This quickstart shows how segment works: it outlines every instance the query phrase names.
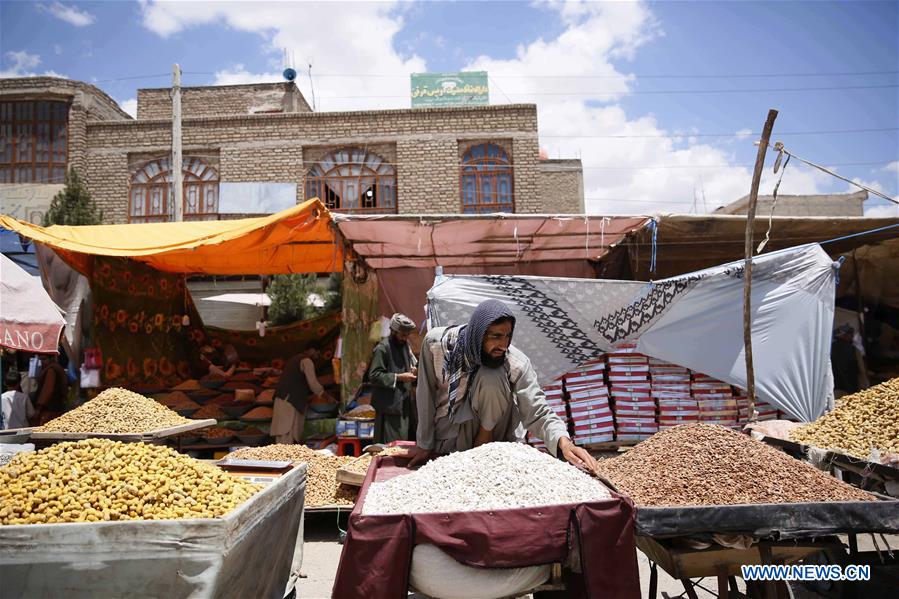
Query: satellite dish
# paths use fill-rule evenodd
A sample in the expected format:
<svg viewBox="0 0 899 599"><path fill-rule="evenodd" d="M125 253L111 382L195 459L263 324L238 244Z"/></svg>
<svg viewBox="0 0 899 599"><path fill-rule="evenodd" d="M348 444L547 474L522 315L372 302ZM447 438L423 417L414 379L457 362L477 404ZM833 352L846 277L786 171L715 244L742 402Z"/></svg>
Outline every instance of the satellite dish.
<svg viewBox="0 0 899 599"><path fill-rule="evenodd" d="M297 73L293 68L286 68L283 72L283 77L288 81L293 81L296 79Z"/></svg>

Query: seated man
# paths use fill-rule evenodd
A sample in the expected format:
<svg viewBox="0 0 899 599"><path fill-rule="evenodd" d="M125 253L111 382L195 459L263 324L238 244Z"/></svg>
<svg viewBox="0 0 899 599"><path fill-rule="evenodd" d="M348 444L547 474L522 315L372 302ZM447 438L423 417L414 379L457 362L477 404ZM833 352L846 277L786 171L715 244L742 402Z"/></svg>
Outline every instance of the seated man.
<svg viewBox="0 0 899 599"><path fill-rule="evenodd" d="M222 378L230 378L234 373L236 369L236 361L229 366L227 358L223 352L207 345L202 347L200 359L203 364L208 367L208 374Z"/></svg>
<svg viewBox="0 0 899 599"><path fill-rule="evenodd" d="M426 460L432 455L466 450L491 441L516 441L516 430L520 423L532 434L542 439L553 456L560 454L570 463L593 471L597 463L587 451L573 444L563 422L548 406L533 367L527 357L511 344L516 318L502 301L487 300L476 307L467 325L434 328L425 336L420 353L417 392L418 424L417 447L409 451L412 456L410 467Z"/></svg>

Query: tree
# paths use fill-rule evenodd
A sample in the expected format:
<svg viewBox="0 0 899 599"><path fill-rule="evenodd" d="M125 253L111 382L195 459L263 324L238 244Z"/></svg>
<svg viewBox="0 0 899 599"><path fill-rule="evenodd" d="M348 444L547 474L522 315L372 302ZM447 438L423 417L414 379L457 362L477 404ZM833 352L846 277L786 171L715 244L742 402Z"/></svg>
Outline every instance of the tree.
<svg viewBox="0 0 899 599"><path fill-rule="evenodd" d="M102 210L98 208L75 170L70 168L65 176L65 188L55 195L48 210L45 214L43 220L43 226L57 225L96 225L102 222Z"/></svg>
<svg viewBox="0 0 899 599"><path fill-rule="evenodd" d="M271 304L268 310L268 316L272 324L276 326L313 318L325 313L339 309L341 300L340 292L342 279L340 274L332 274L325 285L320 284L318 278L315 274L275 275L266 291L271 299ZM320 307L310 304L310 294L318 295L324 301L324 306Z"/></svg>

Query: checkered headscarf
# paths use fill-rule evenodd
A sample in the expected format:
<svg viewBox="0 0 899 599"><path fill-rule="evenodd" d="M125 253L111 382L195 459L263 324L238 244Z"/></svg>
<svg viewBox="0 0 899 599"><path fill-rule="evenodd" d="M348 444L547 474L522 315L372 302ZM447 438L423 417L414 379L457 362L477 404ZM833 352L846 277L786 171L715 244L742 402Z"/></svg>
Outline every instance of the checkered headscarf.
<svg viewBox="0 0 899 599"><path fill-rule="evenodd" d="M444 382L448 381L449 387L449 396L448 409L451 416L455 412L459 383L464 373L473 375L481 365L481 355L484 335L489 327L498 320L508 318L512 319L512 326L514 332L515 316L503 301L491 299L483 302L476 307L467 325L458 326L458 336L449 336L445 333L442 340L444 353Z"/></svg>

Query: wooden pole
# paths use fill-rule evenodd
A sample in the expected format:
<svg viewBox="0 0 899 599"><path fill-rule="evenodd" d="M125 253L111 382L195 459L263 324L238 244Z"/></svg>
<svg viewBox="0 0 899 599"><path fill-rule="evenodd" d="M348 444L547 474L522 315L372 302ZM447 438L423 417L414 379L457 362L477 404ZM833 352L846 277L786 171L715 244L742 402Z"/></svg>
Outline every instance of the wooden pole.
<svg viewBox="0 0 899 599"><path fill-rule="evenodd" d="M172 157L171 166L173 178L172 190L174 195L171 200L173 204L173 220L177 222L183 221L183 187L182 154L181 111L181 68L176 62L173 66L172 107Z"/></svg>
<svg viewBox="0 0 899 599"><path fill-rule="evenodd" d="M760 141L751 186L747 216L744 253L745 258L744 267L744 284L743 303L744 349L747 380L747 394L749 402L749 421L754 423L757 419L754 372L752 350L751 327L751 288L753 237L753 228L761 176L772 130L778 111L771 109L768 113Z"/></svg>

